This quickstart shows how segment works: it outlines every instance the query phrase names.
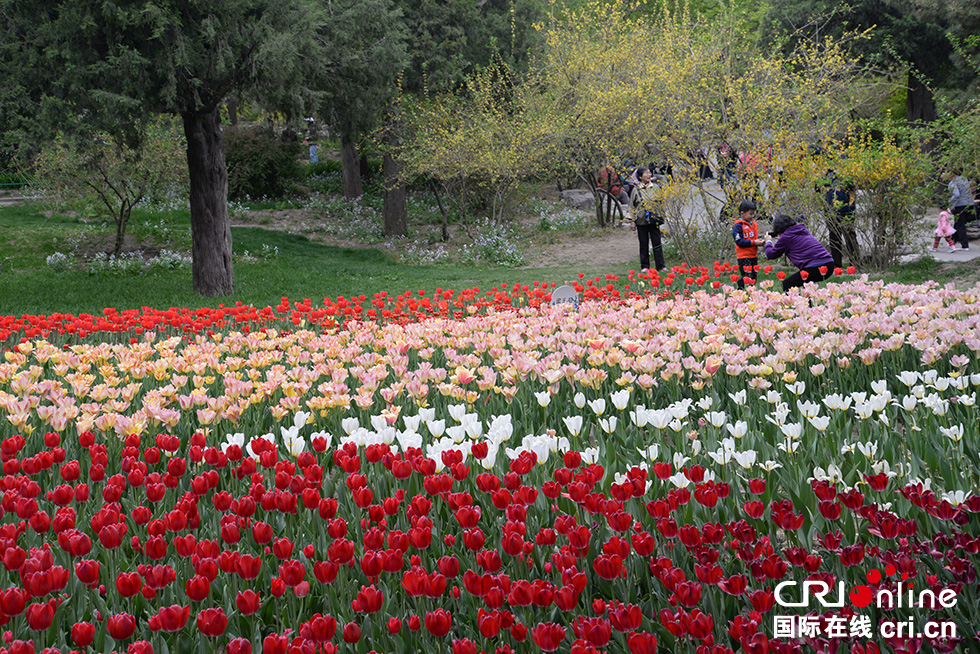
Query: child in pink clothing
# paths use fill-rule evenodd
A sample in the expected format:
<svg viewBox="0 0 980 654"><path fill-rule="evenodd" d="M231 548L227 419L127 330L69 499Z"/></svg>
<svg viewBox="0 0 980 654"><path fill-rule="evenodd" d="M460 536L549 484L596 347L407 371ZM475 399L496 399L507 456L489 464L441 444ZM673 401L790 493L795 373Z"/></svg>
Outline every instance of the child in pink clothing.
<svg viewBox="0 0 980 654"><path fill-rule="evenodd" d="M935 232L935 239L931 248L934 252L937 249L941 239L945 238L951 252L955 251L955 245L952 236L956 231L951 224L951 216L950 212L945 210L940 212L937 225Z"/></svg>

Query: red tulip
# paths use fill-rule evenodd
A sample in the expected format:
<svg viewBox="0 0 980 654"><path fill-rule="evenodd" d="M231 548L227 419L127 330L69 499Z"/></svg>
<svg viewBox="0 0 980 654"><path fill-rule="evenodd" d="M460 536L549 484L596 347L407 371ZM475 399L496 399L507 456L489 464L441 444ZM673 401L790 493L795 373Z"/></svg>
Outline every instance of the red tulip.
<svg viewBox="0 0 980 654"><path fill-rule="evenodd" d="M12 617L20 614L24 611L29 595L24 589L16 587L8 589L0 594L0 610L5 616Z"/></svg>
<svg viewBox="0 0 980 654"><path fill-rule="evenodd" d="M210 591L210 581L205 577L200 575L196 575L185 582L185 594L191 601L200 602L207 598Z"/></svg>
<svg viewBox="0 0 980 654"><path fill-rule="evenodd" d="M53 621L57 604L55 599L44 603L35 603L27 606L25 615L30 629L37 631L43 631L49 628Z"/></svg>
<svg viewBox="0 0 980 654"><path fill-rule="evenodd" d="M755 610L761 613L765 613L771 610L775 603L775 598L774 594L770 588L756 590L749 594L749 598Z"/></svg>
<svg viewBox="0 0 980 654"><path fill-rule="evenodd" d="M376 589L373 585L368 587L362 586L355 599L352 606L356 612L374 613L380 610L384 597L383 593Z"/></svg>
<svg viewBox="0 0 980 654"><path fill-rule="evenodd" d="M286 586L290 587L294 587L303 581L305 574L305 566L302 562L295 560L287 560L280 564L279 569L279 574Z"/></svg>
<svg viewBox="0 0 980 654"><path fill-rule="evenodd" d="M388 632L393 635L399 633L402 627L402 623L400 619L394 617L390 617L387 623Z"/></svg>
<svg viewBox="0 0 980 654"><path fill-rule="evenodd" d="M646 632L633 632L628 637L627 641L631 654L655 654L657 647L657 640L654 635Z"/></svg>
<svg viewBox="0 0 980 654"><path fill-rule="evenodd" d="M235 638L226 645L226 654L252 654L252 646L250 641L245 638Z"/></svg>
<svg viewBox="0 0 980 654"><path fill-rule="evenodd" d="M249 589L244 591L239 591L236 597L236 606L243 615L250 615L256 613L261 607L261 598L259 594Z"/></svg>
<svg viewBox="0 0 980 654"><path fill-rule="evenodd" d="M541 650L548 652L557 650L564 640L566 632L566 628L554 623L540 623L530 630L532 639Z"/></svg>
<svg viewBox="0 0 980 654"><path fill-rule="evenodd" d="M677 585L675 591L675 595L677 602L686 607L692 607L696 605L700 602L702 594L702 587L700 583L695 581L686 581Z"/></svg>
<svg viewBox="0 0 980 654"><path fill-rule="evenodd" d="M9 654L35 654L35 649L33 641L14 640L10 643Z"/></svg>
<svg viewBox="0 0 980 654"><path fill-rule="evenodd" d="M452 615L444 609L440 608L434 611L425 613L425 627L429 632L438 638L446 635L452 626Z"/></svg>
<svg viewBox="0 0 980 654"><path fill-rule="evenodd" d="M109 616L106 622L106 627L109 634L115 641L125 640L131 637L135 631L136 627L136 620L132 615L125 613L121 613L115 615Z"/></svg>
<svg viewBox="0 0 980 654"><path fill-rule="evenodd" d="M97 584L99 576L100 566L99 561L87 560L76 562L75 567L76 575L81 582L89 586Z"/></svg>
<svg viewBox="0 0 980 654"><path fill-rule="evenodd" d="M152 615L149 620L149 628L153 631L177 632L184 628L190 616L190 606L171 605L166 607L161 607L156 614Z"/></svg>
<svg viewBox="0 0 980 654"><path fill-rule="evenodd" d="M262 561L260 557L253 557L247 554L243 554L238 557L236 564L237 571L240 577L244 580L249 580L257 578L261 570L262 565Z"/></svg>
<svg viewBox="0 0 980 654"><path fill-rule="evenodd" d="M573 631L577 638L586 640L596 647L603 647L610 641L612 630L609 620L599 617L587 618L580 614L572 624Z"/></svg>
<svg viewBox="0 0 980 654"><path fill-rule="evenodd" d="M460 640L453 640L452 645L452 654L477 654L478 650L478 646L474 641L467 639Z"/></svg>
<svg viewBox="0 0 980 654"><path fill-rule="evenodd" d="M642 613L639 606L633 605L625 605L617 603L609 608L609 618L613 627L618 631L623 632L633 631L639 627L642 621Z"/></svg>
<svg viewBox="0 0 980 654"><path fill-rule="evenodd" d="M351 644L356 643L360 640L361 634L361 629L359 625L350 621L344 627L342 634L343 640L347 643Z"/></svg>
<svg viewBox="0 0 980 654"><path fill-rule="evenodd" d="M26 560L26 552L21 548L17 546L13 546L6 549L3 556L3 564L8 571L12 571L19 570L23 565Z"/></svg>
<svg viewBox="0 0 980 654"><path fill-rule="evenodd" d="M294 547L294 543L287 538L279 538L274 541L272 549L275 556L281 560L288 559L292 554Z"/></svg>
<svg viewBox="0 0 980 654"><path fill-rule="evenodd" d="M201 611L197 617L197 624L198 628L203 635L210 637L217 637L223 634L227 626L227 618L222 608L209 608Z"/></svg>
<svg viewBox="0 0 980 654"><path fill-rule="evenodd" d="M93 643L95 632L95 627L91 623L85 622L80 622L73 625L71 631L71 635L72 641L76 646L84 648Z"/></svg>
<svg viewBox="0 0 980 654"><path fill-rule="evenodd" d="M289 640L287 636L282 636L275 634L270 634L263 639L263 654L286 654L287 649L289 644Z"/></svg>
<svg viewBox="0 0 980 654"><path fill-rule="evenodd" d="M747 638L741 640L742 650L747 654L768 654L769 650L770 650L768 638L762 632L758 632Z"/></svg>
<svg viewBox="0 0 980 654"><path fill-rule="evenodd" d="M272 541L273 535L272 527L264 522L255 522L252 527L252 535L255 542L261 545L267 544Z"/></svg>

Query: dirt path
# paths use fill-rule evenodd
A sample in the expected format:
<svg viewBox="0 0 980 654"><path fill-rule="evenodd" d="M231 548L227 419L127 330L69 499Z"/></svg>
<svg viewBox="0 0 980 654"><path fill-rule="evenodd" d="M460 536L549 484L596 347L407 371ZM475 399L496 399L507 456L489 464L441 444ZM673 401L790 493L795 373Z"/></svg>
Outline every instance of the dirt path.
<svg viewBox="0 0 980 654"><path fill-rule="evenodd" d="M572 237L557 243L541 245L525 249L525 256L528 261L527 268L540 268L564 265L571 266L581 265L619 267L631 268L639 264L638 248L636 235L627 227L616 226L605 229L598 234L586 237Z"/></svg>

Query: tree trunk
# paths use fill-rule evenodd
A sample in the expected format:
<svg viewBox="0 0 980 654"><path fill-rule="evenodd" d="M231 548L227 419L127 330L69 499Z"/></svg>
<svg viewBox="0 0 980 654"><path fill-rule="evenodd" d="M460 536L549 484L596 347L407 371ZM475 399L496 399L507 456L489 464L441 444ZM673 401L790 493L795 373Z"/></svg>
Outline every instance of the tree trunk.
<svg viewBox="0 0 980 654"><path fill-rule="evenodd" d="M363 193L359 165L359 160L356 145L347 135L341 135L341 157L344 197L348 200L353 200L361 197Z"/></svg>
<svg viewBox="0 0 980 654"><path fill-rule="evenodd" d="M227 108L229 120L229 124L232 126L237 126L238 122L238 102L236 98L232 97L227 100Z"/></svg>
<svg viewBox="0 0 980 654"><path fill-rule="evenodd" d="M192 271L194 291L205 296L229 295L234 291L234 281L232 259L232 239L227 204L228 183L222 134L220 128L220 107L205 115L189 113L182 114L187 145L188 170L190 182L190 209L192 240Z"/></svg>
<svg viewBox="0 0 980 654"><path fill-rule="evenodd" d="M407 223L406 186L402 178L404 165L393 153L386 152L383 161L384 194L383 195L384 233L386 237L405 237L407 232Z"/></svg>
<svg viewBox="0 0 980 654"><path fill-rule="evenodd" d="M362 180L370 181L372 177L372 172L369 165L368 158L365 154L361 153L359 159L359 170Z"/></svg>
<svg viewBox="0 0 980 654"><path fill-rule="evenodd" d="M908 75L907 107L907 120L914 124L921 124L935 121L937 117L933 94L931 90L917 77L910 71Z"/></svg>
<svg viewBox="0 0 980 654"><path fill-rule="evenodd" d="M120 255L124 241L125 231L131 210L124 201L119 209L119 213L116 219L117 225L113 254L116 258Z"/></svg>
<svg viewBox="0 0 980 654"><path fill-rule="evenodd" d="M446 209L441 201L441 197L434 181L430 177L429 182L430 188L435 198L442 217L441 232L442 241L446 243L449 239L448 224L448 210Z"/></svg>

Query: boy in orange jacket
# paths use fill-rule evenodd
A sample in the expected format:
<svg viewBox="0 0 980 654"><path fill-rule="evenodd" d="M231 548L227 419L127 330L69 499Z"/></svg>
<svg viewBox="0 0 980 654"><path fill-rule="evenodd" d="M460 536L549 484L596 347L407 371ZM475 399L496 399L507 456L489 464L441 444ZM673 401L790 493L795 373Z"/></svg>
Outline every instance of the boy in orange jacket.
<svg viewBox="0 0 980 654"><path fill-rule="evenodd" d="M745 284L744 280L747 276L753 280L757 279L758 255L758 246L765 244L765 239L760 237L758 225L755 219L756 205L752 200L743 200L739 205L739 217L734 222L732 233L735 244L739 276L737 283L739 289L744 289Z"/></svg>

